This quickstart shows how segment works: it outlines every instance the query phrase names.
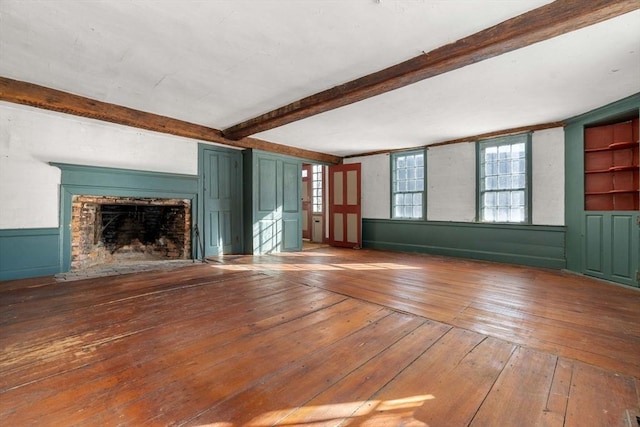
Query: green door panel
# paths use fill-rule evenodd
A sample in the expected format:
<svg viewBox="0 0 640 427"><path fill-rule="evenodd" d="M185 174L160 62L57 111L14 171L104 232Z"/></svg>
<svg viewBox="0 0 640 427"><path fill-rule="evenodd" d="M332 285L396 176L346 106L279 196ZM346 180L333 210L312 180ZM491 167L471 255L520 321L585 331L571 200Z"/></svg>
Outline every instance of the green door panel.
<svg viewBox="0 0 640 427"><path fill-rule="evenodd" d="M585 269L591 274L595 274L599 275L603 274L603 215L587 215L586 218L585 243Z"/></svg>
<svg viewBox="0 0 640 427"><path fill-rule="evenodd" d="M612 242L611 246L612 254L612 275L620 279L632 280L633 276L635 272L632 257L633 215L624 215L612 214Z"/></svg>

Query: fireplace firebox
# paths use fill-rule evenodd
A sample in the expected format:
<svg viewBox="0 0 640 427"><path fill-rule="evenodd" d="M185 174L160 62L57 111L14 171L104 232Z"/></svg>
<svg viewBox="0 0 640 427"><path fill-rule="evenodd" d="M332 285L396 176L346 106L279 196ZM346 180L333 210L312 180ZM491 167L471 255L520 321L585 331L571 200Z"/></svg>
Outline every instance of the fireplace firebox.
<svg viewBox="0 0 640 427"><path fill-rule="evenodd" d="M191 212L190 199L145 198L74 195L72 201L71 234L71 270L80 270L99 265L109 265L154 260L191 259Z"/></svg>

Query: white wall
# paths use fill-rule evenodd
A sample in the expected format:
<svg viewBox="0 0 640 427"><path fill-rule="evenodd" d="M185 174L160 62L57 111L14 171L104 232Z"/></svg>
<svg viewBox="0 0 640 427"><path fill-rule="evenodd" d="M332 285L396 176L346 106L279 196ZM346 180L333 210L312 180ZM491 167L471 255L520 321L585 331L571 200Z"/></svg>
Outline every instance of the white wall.
<svg viewBox="0 0 640 427"><path fill-rule="evenodd" d="M475 142L444 145L427 149L427 220L434 221L474 222L476 213L476 159ZM532 138L532 223L536 225L564 225L564 128L554 128L534 132ZM362 166L362 218L390 219L390 162L388 154L347 158L344 163L360 162Z"/></svg>
<svg viewBox="0 0 640 427"><path fill-rule="evenodd" d="M376 155L344 159L344 163L361 163L362 199L362 217L367 218L386 219L390 218L390 163L389 154L380 154Z"/></svg>
<svg viewBox="0 0 640 427"><path fill-rule="evenodd" d="M458 143L435 147L427 150L427 219L433 221L449 221L474 222L476 214L476 158L475 143Z"/></svg>
<svg viewBox="0 0 640 427"><path fill-rule="evenodd" d="M564 225L565 168L564 163L564 128L554 128L535 132L532 138L532 219L534 224L555 225Z"/></svg>
<svg viewBox="0 0 640 427"><path fill-rule="evenodd" d="M47 163L55 162L196 175L197 171L197 141L108 123L9 103L0 102L0 229L35 228L59 227L59 189L61 174L59 169Z"/></svg>

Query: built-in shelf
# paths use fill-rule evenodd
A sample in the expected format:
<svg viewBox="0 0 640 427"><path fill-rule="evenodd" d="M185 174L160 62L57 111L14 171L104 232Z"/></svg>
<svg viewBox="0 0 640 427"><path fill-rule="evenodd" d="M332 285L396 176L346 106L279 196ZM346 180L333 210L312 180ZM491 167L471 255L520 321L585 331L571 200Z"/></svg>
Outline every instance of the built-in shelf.
<svg viewBox="0 0 640 427"><path fill-rule="evenodd" d="M632 166L614 166L607 169L595 170L586 170L585 173L588 174L603 173L616 172L629 171L633 171L638 169L638 166L634 165L630 165Z"/></svg>
<svg viewBox="0 0 640 427"><path fill-rule="evenodd" d="M584 148L585 164L585 210L591 211L596 210L602 211L609 210L638 210L640 206L639 176L640 172L639 132L639 119L635 118L624 122L587 128L585 130Z"/></svg>
<svg viewBox="0 0 640 427"><path fill-rule="evenodd" d="M625 149L629 148L633 148L638 145L638 142L620 142L616 143L613 143L607 146L603 147L587 149L585 149L585 152L592 152L607 151Z"/></svg>
<svg viewBox="0 0 640 427"><path fill-rule="evenodd" d="M633 193L640 192L640 190L609 190L611 191L593 192L588 192L584 194L587 195L603 195L610 194L629 193Z"/></svg>

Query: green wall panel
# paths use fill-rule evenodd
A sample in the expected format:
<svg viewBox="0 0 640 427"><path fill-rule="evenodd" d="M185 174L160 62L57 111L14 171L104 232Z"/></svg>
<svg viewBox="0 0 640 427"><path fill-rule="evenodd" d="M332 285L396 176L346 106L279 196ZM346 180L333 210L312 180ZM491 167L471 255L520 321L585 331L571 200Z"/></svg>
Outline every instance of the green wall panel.
<svg viewBox="0 0 640 427"><path fill-rule="evenodd" d="M24 229L0 230L0 281L55 274L60 272L60 246L59 242L60 230L56 228L39 228L35 229Z"/></svg>
<svg viewBox="0 0 640 427"><path fill-rule="evenodd" d="M467 223L408 221L369 219L363 219L363 246L369 248L407 252L428 253L442 255L561 269L565 267L564 246L564 227Z"/></svg>

